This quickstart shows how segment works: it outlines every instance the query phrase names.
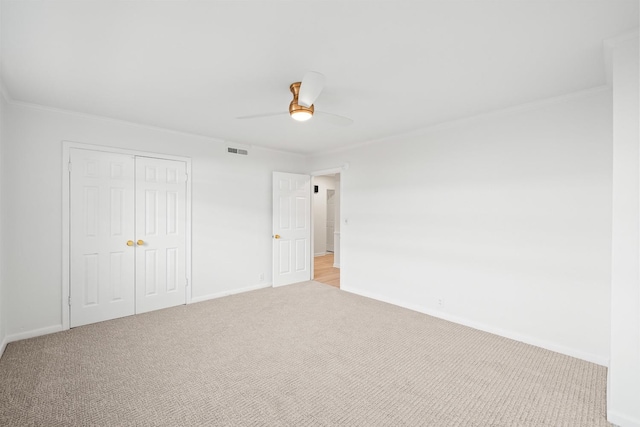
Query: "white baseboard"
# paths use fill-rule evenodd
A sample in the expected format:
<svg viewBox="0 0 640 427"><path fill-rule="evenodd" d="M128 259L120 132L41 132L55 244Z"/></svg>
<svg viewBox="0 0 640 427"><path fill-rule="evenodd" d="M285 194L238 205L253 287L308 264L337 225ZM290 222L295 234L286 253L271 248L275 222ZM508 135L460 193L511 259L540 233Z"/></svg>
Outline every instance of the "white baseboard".
<svg viewBox="0 0 640 427"><path fill-rule="evenodd" d="M335 268L340 268L340 264L338 263L334 263L333 266Z"/></svg>
<svg viewBox="0 0 640 427"><path fill-rule="evenodd" d="M63 331L63 327L62 324L13 334L12 334L5 337L0 344L0 357L1 357L8 343L49 334ZM222 297L251 291L259 289L271 287L272 283L264 283L238 289L192 298L190 303L194 303Z"/></svg>
<svg viewBox="0 0 640 427"><path fill-rule="evenodd" d="M63 326L61 324L13 334L6 336L0 344L0 357L1 357L8 343L49 334L63 331ZM272 283L264 283L233 290L192 298L190 303L194 303L208 300L259 289L271 287Z"/></svg>
<svg viewBox="0 0 640 427"><path fill-rule="evenodd" d="M318 253L314 253L314 257L324 256L327 255L327 252L322 252Z"/></svg>
<svg viewBox="0 0 640 427"><path fill-rule="evenodd" d="M628 427L640 427L640 420L636 418L629 417L611 410L607 410L607 421L617 426Z"/></svg>
<svg viewBox="0 0 640 427"><path fill-rule="evenodd" d="M341 286L341 290L398 306L466 326L496 335L511 339L569 356L573 357L603 366L608 367L609 363L609 359L605 357L564 346L533 337L520 334L515 332L497 328L464 318L452 315L448 313L437 310L426 309L417 305L367 292L359 289Z"/></svg>
<svg viewBox="0 0 640 427"><path fill-rule="evenodd" d="M8 343L6 336L0 343L0 358L1 358L5 350Z"/></svg>
<svg viewBox="0 0 640 427"><path fill-rule="evenodd" d="M217 293L196 297L192 297L190 303L195 303L223 297L232 295L251 291L265 288L272 287L272 283L261 283L263 284L254 285L232 290L229 290Z"/></svg>
<svg viewBox="0 0 640 427"><path fill-rule="evenodd" d="M21 340L40 336L60 332L64 330L62 324L31 330L9 335L5 338L5 342L9 343Z"/></svg>

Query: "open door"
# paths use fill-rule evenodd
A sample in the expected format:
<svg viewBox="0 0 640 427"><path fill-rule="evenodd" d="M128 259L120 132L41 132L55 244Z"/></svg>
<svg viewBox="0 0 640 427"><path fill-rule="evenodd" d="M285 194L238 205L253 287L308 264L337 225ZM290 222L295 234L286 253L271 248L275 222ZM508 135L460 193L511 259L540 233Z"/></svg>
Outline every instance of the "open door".
<svg viewBox="0 0 640 427"><path fill-rule="evenodd" d="M311 255L310 196L310 176L306 175L277 172L273 172L273 287L311 280L311 267L310 263Z"/></svg>

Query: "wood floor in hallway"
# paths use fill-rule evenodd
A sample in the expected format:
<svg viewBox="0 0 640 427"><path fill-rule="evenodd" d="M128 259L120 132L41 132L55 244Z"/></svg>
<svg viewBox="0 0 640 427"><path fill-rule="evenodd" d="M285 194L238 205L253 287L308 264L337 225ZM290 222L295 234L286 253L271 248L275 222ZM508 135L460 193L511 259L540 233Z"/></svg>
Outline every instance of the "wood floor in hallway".
<svg viewBox="0 0 640 427"><path fill-rule="evenodd" d="M334 263L334 253L330 253L326 255L314 257L314 280L335 287L340 288L340 269L333 267Z"/></svg>

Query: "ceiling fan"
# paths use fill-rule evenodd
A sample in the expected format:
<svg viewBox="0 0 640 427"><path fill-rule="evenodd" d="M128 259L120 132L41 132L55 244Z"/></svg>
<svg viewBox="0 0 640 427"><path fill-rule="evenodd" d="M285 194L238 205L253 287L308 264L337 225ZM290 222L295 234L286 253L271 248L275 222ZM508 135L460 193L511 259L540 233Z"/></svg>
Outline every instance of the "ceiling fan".
<svg viewBox="0 0 640 427"><path fill-rule="evenodd" d="M325 81L325 77L321 73L310 71L305 74L302 82L296 82L291 84L289 88L293 95L293 99L289 106L289 112L278 112L236 117L241 120L255 119L288 114L295 120L300 121L306 121L310 119L315 115L321 117L326 121L337 125L346 126L353 123L352 119L339 115L315 110L314 103L322 91Z"/></svg>

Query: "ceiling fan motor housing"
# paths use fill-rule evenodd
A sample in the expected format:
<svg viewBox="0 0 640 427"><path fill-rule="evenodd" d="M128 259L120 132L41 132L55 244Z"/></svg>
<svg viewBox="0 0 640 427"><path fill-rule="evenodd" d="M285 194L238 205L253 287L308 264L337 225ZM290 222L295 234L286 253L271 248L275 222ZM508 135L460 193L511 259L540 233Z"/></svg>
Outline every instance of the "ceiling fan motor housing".
<svg viewBox="0 0 640 427"><path fill-rule="evenodd" d="M299 112L306 112L312 116L314 112L314 105L307 107L302 106L298 104L298 96L301 82L297 82L290 85L290 90L294 97L289 106L289 111L290 115Z"/></svg>

